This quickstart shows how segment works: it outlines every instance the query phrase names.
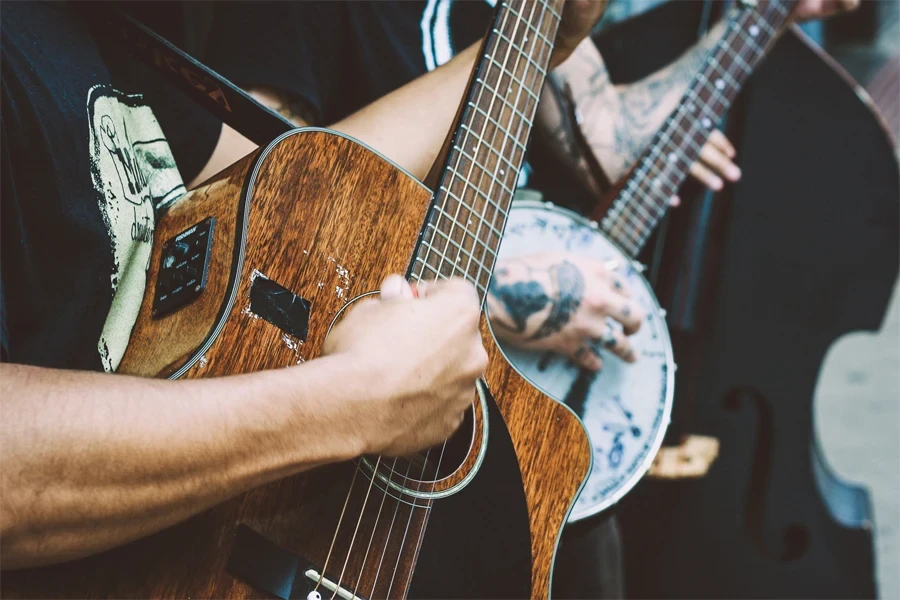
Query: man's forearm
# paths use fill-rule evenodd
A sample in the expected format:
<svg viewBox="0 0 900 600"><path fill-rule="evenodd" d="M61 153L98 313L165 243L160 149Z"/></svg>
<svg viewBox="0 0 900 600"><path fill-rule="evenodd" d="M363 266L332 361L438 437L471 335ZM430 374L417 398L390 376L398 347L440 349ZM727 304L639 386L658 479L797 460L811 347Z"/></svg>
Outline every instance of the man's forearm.
<svg viewBox="0 0 900 600"><path fill-rule="evenodd" d="M327 402L336 359L320 359L302 367L242 376L176 382L0 364L0 438L2 442L0 517L3 569L49 563L95 553L164 528L252 487L328 462L350 458L365 450L349 430L346 435L317 437L316 444L304 443L299 431L325 429L329 420L339 418L340 402Z"/></svg>
<svg viewBox="0 0 900 600"><path fill-rule="evenodd" d="M266 86L249 87L248 92L258 101L279 112L298 126L325 126L349 135L370 146L420 179L424 178L437 157L455 116L474 64L479 44L474 44L439 68L416 79L334 124L312 123L302 103L280 91ZM256 145L224 124L219 140L211 157L198 176L188 186L193 187L251 152Z"/></svg>
<svg viewBox="0 0 900 600"><path fill-rule="evenodd" d="M479 43L470 47L439 68L420 77L334 124L331 128L350 135L372 147L420 179L426 176L441 149L452 124L474 65Z"/></svg>

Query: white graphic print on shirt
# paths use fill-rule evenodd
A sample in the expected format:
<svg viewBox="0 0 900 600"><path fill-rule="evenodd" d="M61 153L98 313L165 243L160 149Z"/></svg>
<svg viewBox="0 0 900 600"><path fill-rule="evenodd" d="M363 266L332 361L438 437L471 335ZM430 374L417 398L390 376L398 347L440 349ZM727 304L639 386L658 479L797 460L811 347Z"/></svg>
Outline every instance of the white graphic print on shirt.
<svg viewBox="0 0 900 600"><path fill-rule="evenodd" d="M110 278L112 304L98 343L98 350L104 369L109 373L116 369L124 353L143 298L155 224L155 211L169 204L186 191L166 140L155 117L140 95L126 95L107 86L94 86L88 93L87 106L92 181L100 197L100 210L111 239L114 263Z"/></svg>

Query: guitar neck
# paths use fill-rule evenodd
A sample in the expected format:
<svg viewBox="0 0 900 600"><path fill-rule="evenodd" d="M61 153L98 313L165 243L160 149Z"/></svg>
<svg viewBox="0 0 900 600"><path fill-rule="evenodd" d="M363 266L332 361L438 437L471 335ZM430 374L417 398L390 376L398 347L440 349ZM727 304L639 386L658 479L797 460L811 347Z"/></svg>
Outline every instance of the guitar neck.
<svg viewBox="0 0 900 600"><path fill-rule="evenodd" d="M795 0L761 0L757 2L742 1L729 13L725 32L720 40L707 54L698 73L694 76L678 107L667 119L640 160L637 167L600 223L602 231L633 257L637 255L667 210L669 203L689 174L690 167L699 157L701 149L725 115L744 83L788 22Z"/></svg>
<svg viewBox="0 0 900 600"><path fill-rule="evenodd" d="M468 88L449 146L446 161L410 272L412 281L462 276L474 283L483 302L487 290L531 130L540 94L546 75L560 18L563 0L512 0L498 3L491 28L482 47L482 54Z"/></svg>

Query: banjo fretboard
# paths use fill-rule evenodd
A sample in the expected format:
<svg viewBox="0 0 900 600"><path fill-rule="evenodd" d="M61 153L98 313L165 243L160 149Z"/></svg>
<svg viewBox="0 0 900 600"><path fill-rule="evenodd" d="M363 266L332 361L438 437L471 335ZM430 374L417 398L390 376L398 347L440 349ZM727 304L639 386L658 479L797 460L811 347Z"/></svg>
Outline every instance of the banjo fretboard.
<svg viewBox="0 0 900 600"><path fill-rule="evenodd" d="M788 21L796 0L761 0L757 2L743 1L729 13L726 29L721 39L708 53L676 110L670 115L654 138L627 182L600 223L602 231L633 257L637 255L668 208L670 201L687 177L691 166L699 157L700 151L731 105L744 83Z"/></svg>

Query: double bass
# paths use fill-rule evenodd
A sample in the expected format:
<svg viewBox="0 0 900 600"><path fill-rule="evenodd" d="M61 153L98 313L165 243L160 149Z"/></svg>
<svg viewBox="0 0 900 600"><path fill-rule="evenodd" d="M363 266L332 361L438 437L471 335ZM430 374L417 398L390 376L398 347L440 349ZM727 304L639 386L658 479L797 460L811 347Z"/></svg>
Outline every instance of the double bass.
<svg viewBox="0 0 900 600"><path fill-rule="evenodd" d="M876 596L871 501L866 489L839 480L828 467L814 432L813 395L823 358L831 345L844 333L878 329L898 273L898 166L889 137L865 96L840 70L797 31L790 31L780 40L751 79L730 113L728 137L737 144L744 178L718 197L708 215L692 210L690 185L681 190L686 206L673 212L661 250L663 261L656 290L668 312L678 370L673 419L667 443L677 445L686 434L701 434L719 439L719 455L704 478L670 481L645 478L617 508L623 531L627 595L634 597L720 597L868 598ZM596 41L616 82L635 80L661 67L693 43L701 3L671 3L607 32ZM684 282L692 269L701 271L689 287ZM700 226L707 232L702 244L696 244ZM653 248L642 257L651 261Z"/></svg>

